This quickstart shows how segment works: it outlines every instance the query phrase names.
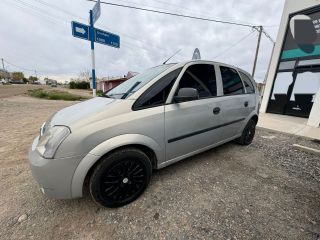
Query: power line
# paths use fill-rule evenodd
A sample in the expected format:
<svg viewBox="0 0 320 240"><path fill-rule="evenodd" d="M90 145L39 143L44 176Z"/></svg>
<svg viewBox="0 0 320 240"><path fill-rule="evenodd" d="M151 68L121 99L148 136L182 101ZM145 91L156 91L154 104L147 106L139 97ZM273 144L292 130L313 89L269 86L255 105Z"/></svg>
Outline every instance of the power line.
<svg viewBox="0 0 320 240"><path fill-rule="evenodd" d="M196 12L190 9L186 8L183 6L177 4L173 4L168 2L156 0L154 0L154 2L160 4L158 3L168 6L173 6L176 8L178 7L179 11L181 9L183 9L188 12L194 14L202 15L202 17L209 18L207 15L208 13L209 15L213 14L208 12L205 14L201 12ZM154 6L148 5L144 5L144 7L146 7L150 8L163 10L168 11L172 11L172 9L165 8ZM124 0L116 0L114 1L118 1L131 4L138 5L143 5L143 4L132 2L131 2ZM237 21L237 23L241 23L251 25L257 25L255 24L241 21ZM181 14L183 13L179 13L177 14Z"/></svg>
<svg viewBox="0 0 320 240"><path fill-rule="evenodd" d="M118 7L127 8L144 11L161 14L186 18L199 20L213 22L225 24L240 26L244 27L248 27L253 28L258 31L258 26L250 24L246 24L229 21L225 21L221 20L199 17L188 15L178 13L174 13L157 10L144 8L143 7L139 7L127 5L101 1L102 4L114 6ZM263 29L263 33L268 39L274 43L274 42L270 35ZM96 0L86 0L92 2L96 2Z"/></svg>
<svg viewBox="0 0 320 240"><path fill-rule="evenodd" d="M25 71L33 72L35 71L33 68L33 70L26 68L20 66L7 61L7 60L4 59L4 62L10 65Z"/></svg>
<svg viewBox="0 0 320 240"><path fill-rule="evenodd" d="M50 19L44 19L52 23L61 25L66 26L66 25L62 23L63 22L70 24L68 23L70 22L65 19L59 18L55 16L51 15L46 11L29 3L24 2L21 0L14 0L18 5L12 5L15 7L20 9L24 11L29 9L26 9L29 8L33 12L28 12L34 16L43 17L51 18ZM54 5L41 0L34 0L46 6L62 12L64 13L72 16L86 21L87 19L81 17L64 10ZM131 47L150 52L154 51L149 48L143 47L133 44L130 42L122 41L126 44L123 44L124 47L132 49L133 48ZM136 39L127 34L123 33L120 33L139 42L143 44L144 43L140 40ZM162 50L167 51L167 49L157 47L157 49L161 49ZM101 26L107 29L109 29L109 27L107 27L100 25ZM59 22L55 20L58 20L63 21ZM9 2L10 4L13 2Z"/></svg>
<svg viewBox="0 0 320 240"><path fill-rule="evenodd" d="M21 66L8 61L4 59L3 60L6 64L21 70L34 73L36 72L41 74L39 75L53 75L58 73L44 71L40 70L39 72L39 70L31 69L24 67ZM73 71L71 72L68 73L77 74L76 71Z"/></svg>
<svg viewBox="0 0 320 240"><path fill-rule="evenodd" d="M274 45L275 43L275 42L271 36L265 31L264 27L262 27L262 32Z"/></svg>
<svg viewBox="0 0 320 240"><path fill-rule="evenodd" d="M25 2L21 0L13 0L17 3L26 7L27 7L40 14L48 17L55 21L55 20L59 20L64 22L68 22L67 20L59 18L42 9L27 2Z"/></svg>
<svg viewBox="0 0 320 240"><path fill-rule="evenodd" d="M43 12L36 11L35 9L28 9L28 6L24 5L18 2L8 1L5 0L5 2L13 7L22 11L25 12L29 10L31 11L27 12L34 16L41 17L46 17L45 20L53 24L59 24L62 22L55 21L53 21L55 20L47 17L49 17L48 15L44 15Z"/></svg>
<svg viewBox="0 0 320 240"><path fill-rule="evenodd" d="M88 20L84 18L72 13L54 5L42 0L34 0L47 7L49 7L57 11L63 12L63 13L82 20L86 21ZM131 47L138 48L145 51L151 51L153 50L144 47L138 46L129 42L123 41L125 44L122 46L129 48ZM129 35L128 34L119 32L120 33L125 36L141 43L146 45L144 42ZM97 26L100 26L110 31L114 32L113 30L108 27L105 26L100 24L97 24ZM157 47L157 49L161 49L162 50L167 51L168 49L161 48ZM17 1L22 1L20 0L14 0Z"/></svg>
<svg viewBox="0 0 320 240"><path fill-rule="evenodd" d="M215 59L220 56L223 55L223 54L231 49L236 46L247 38L252 34L253 34L253 31L251 32L248 34L247 34L239 40L226 49L220 52L220 53L213 57L213 59Z"/></svg>
<svg viewBox="0 0 320 240"><path fill-rule="evenodd" d="M150 9L146 8L131 6L127 5L101 1L101 4L103 4L120 7L124 8L128 8L138 10L150 12L155 13L168 15L186 18L200 20L212 22L227 24L232 25L240 26L245 27L249 27L251 28L255 26L256 25L244 24L235 22L227 21L220 20L194 16L177 13L174 13L157 10ZM96 2L96 0L88 0L86 1Z"/></svg>

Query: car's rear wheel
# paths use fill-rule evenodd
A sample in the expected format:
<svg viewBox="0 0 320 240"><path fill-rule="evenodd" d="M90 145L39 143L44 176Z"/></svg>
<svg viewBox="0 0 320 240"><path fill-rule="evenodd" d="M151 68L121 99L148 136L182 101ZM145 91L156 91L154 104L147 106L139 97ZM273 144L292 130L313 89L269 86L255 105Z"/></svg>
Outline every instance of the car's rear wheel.
<svg viewBox="0 0 320 240"><path fill-rule="evenodd" d="M135 148L125 148L114 152L101 160L95 168L90 179L89 186L91 195L96 202L106 207L119 207L127 204L137 199L144 191L149 184L152 172L152 166L150 160L146 154L140 150Z"/></svg>
<svg viewBox="0 0 320 240"><path fill-rule="evenodd" d="M256 122L252 119L250 119L244 129L241 136L237 140L238 143L242 145L247 145L251 144L255 135Z"/></svg>

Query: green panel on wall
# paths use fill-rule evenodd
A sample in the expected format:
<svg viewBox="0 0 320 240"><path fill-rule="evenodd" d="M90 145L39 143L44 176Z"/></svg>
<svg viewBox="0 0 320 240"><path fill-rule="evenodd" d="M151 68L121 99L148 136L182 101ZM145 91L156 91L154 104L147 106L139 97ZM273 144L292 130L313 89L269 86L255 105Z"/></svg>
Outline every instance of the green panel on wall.
<svg viewBox="0 0 320 240"><path fill-rule="evenodd" d="M320 45L316 45L315 48L313 52L309 53L307 53L300 49L296 49L286 50L282 52L281 58L282 60L287 59L302 57L316 56L320 56Z"/></svg>

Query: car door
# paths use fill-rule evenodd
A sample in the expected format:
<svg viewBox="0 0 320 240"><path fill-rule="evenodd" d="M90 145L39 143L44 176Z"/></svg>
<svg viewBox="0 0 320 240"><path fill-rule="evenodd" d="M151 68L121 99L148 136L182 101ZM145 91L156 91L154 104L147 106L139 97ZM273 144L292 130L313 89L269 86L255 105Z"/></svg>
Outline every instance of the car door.
<svg viewBox="0 0 320 240"><path fill-rule="evenodd" d="M242 81L236 69L228 66L220 65L219 68L219 72L222 83L223 91L223 95L220 102L221 106L220 114L223 119L223 126L221 129L223 130L225 139L230 139L236 137L240 135L245 123L244 119L245 120L249 114L248 107L249 109L249 99L247 95Z"/></svg>
<svg viewBox="0 0 320 240"><path fill-rule="evenodd" d="M240 71L238 71L243 82L245 87L247 101L248 103L248 107L246 108L248 115L249 115L256 110L256 106L257 106L259 102L256 94L256 90L254 85L255 83L252 77L248 74L244 72Z"/></svg>
<svg viewBox="0 0 320 240"><path fill-rule="evenodd" d="M165 107L165 133L166 155L167 164L178 160L210 146L215 143L220 141L221 137L216 131L220 131L217 126L221 125L223 119L220 117L219 112L216 112L220 105L219 100L217 97L219 91L216 80L215 68L213 64L196 64L193 63L186 65L178 78L168 98L168 102ZM199 95L199 99L195 100L177 103L172 101L180 88L194 88L198 90Z"/></svg>

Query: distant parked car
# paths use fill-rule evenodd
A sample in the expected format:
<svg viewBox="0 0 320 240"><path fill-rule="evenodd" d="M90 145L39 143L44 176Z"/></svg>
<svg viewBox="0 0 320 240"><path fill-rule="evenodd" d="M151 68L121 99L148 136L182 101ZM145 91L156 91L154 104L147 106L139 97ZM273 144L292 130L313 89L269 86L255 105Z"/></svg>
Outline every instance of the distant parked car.
<svg viewBox="0 0 320 240"><path fill-rule="evenodd" d="M43 193L55 198L82 198L85 179L88 180L91 195L96 202L107 207L119 207L134 201L143 193L150 181L152 170L165 167L183 159L230 141L235 140L240 144L248 146L253 140L258 119L258 111L259 95L254 81L249 73L230 65L208 61L197 60L180 63L160 65L131 78L99 97L60 110L43 124L40 130L40 136L35 139L29 153L29 160L34 177L38 182Z"/></svg>
<svg viewBox="0 0 320 240"><path fill-rule="evenodd" d="M12 84L24 84L23 80L22 79L18 80L12 80L12 78L9 82Z"/></svg>
<svg viewBox="0 0 320 240"><path fill-rule="evenodd" d="M8 82L4 79L0 79L0 84L6 84Z"/></svg>

